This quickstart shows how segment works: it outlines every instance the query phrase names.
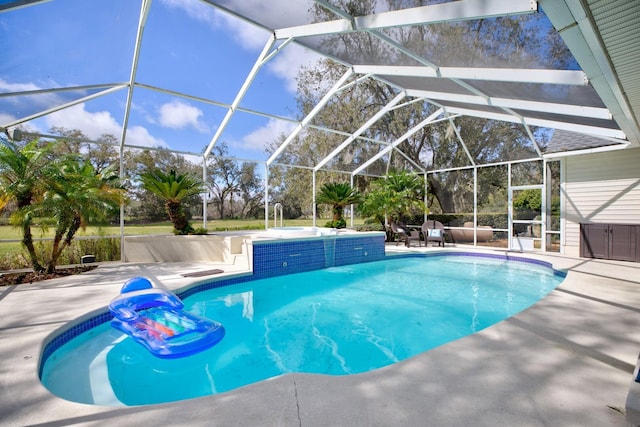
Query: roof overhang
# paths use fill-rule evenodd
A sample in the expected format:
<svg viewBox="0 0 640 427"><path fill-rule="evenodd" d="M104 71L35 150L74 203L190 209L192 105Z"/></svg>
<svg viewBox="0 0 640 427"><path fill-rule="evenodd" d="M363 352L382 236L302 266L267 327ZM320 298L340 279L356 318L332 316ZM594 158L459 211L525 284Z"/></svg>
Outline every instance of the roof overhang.
<svg viewBox="0 0 640 427"><path fill-rule="evenodd" d="M557 0L540 0L539 2L551 22L562 37L606 106L628 139L632 146L640 147L640 125L638 121L640 114L640 74L637 70L640 66L640 51L637 47L640 36L640 1L612 1L608 2Z"/></svg>

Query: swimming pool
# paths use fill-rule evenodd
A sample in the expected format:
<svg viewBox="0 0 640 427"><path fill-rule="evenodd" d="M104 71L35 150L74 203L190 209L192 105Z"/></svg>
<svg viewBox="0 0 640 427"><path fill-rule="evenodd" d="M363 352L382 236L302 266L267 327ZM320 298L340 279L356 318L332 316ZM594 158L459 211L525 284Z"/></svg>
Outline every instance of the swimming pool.
<svg viewBox="0 0 640 427"><path fill-rule="evenodd" d="M338 267L241 283L196 293L185 299L185 307L192 312L220 321L228 331L225 338L216 346L204 352L182 359L158 359L106 323L93 328L63 345L44 360L41 377L44 385L56 395L72 401L105 405L137 405L172 401L219 393L289 372L303 372L336 375L356 374L388 365L481 330L521 311L549 293L563 280L564 275L540 263L513 261L505 257L455 256L451 255L398 257L382 261Z"/></svg>

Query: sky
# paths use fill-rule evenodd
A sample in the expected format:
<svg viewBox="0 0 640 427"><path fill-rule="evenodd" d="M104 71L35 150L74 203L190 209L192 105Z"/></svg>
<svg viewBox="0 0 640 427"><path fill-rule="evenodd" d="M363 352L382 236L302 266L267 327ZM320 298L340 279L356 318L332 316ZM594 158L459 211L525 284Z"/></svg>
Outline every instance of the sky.
<svg viewBox="0 0 640 427"><path fill-rule="evenodd" d="M135 79L138 84L133 92L125 143L132 146L165 148L194 154L203 153L221 125L227 111L254 65L270 36L268 32L239 19L201 0L52 0L0 13L0 127L5 127L21 119L129 82L141 4L150 1L151 7L145 27ZM302 119L296 103L296 76L301 66L311 66L320 57L291 42L260 69L240 105L241 108L293 119ZM121 139L125 120L128 90L124 88L24 123L25 130L47 135L52 127L81 131L90 139L98 139L105 133ZM293 122L236 111L218 140L229 147L228 155L240 159L266 161L265 146L294 130ZM475 85L491 96L522 99L540 102L585 103L589 106L602 107L602 102L591 86L567 87L560 85L522 85L502 82L476 81ZM257 19L275 29L311 22L308 15L314 0L214 0L219 4ZM466 91L448 81L430 81L423 79L414 87L443 92L453 85L455 95ZM472 67L476 59L445 55L454 67ZM383 50L371 62L406 59L404 54L390 55L391 50ZM498 53L481 57L487 64L498 67L505 60ZM67 87L83 87L79 90L16 95L40 90ZM321 37L308 37L303 40L309 45L320 44ZM151 89L161 88L191 96L187 98ZM544 39L546 33L541 26L536 32ZM515 46L526 53L541 54L527 51L526 46ZM323 82L322 92L334 82ZM208 99L214 103L202 102L194 97ZM86 88L90 85L103 85L99 88Z"/></svg>
<svg viewBox="0 0 640 427"><path fill-rule="evenodd" d="M101 84L129 82L141 2L132 0L54 0L0 14L0 48L4 57L0 64L0 93ZM154 0L145 28L136 78L136 82L211 100L224 104L231 104L267 41L270 33L196 0ZM211 140L227 111L224 107L138 87L134 90L126 137L126 144L148 147L160 147L200 154ZM296 83L295 78L300 66L312 64L319 57L291 43L261 69L242 102L241 107L291 118L299 116L295 101ZM121 138L128 90L123 89L22 124L30 131L47 134L52 127L80 130L92 140L106 133ZM236 112L219 141L228 143L231 156L244 159L266 160L265 144L294 129L290 122ZM60 92L26 96L0 97L0 126L51 107L103 90L99 88L68 93ZM305 22L309 5L307 1L271 0L286 2L290 25ZM242 6L266 14L279 9L265 7L265 2L258 0L243 0Z"/></svg>

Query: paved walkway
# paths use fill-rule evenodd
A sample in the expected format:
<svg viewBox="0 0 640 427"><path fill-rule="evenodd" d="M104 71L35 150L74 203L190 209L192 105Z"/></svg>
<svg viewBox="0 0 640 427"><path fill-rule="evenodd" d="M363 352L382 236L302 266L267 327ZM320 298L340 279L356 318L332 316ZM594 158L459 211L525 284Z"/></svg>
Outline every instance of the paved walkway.
<svg viewBox="0 0 640 427"><path fill-rule="evenodd" d="M186 279L181 273L220 268L230 273L237 273L232 266L213 264L106 264L86 274L27 285L0 288L0 426L140 425L275 426L619 426L627 425L624 414L625 401L640 348L640 264L544 256L534 256L554 263L555 267L570 270L561 286L537 304L514 317L473 335L440 347L397 364L365 374L338 377L303 374L290 374L218 395L161 405L116 408L77 404L53 396L40 383L37 375L39 358L44 340L63 325L104 307L118 292L123 282L134 275L147 275L174 289L204 278ZM387 247L388 253L407 249L391 245Z"/></svg>

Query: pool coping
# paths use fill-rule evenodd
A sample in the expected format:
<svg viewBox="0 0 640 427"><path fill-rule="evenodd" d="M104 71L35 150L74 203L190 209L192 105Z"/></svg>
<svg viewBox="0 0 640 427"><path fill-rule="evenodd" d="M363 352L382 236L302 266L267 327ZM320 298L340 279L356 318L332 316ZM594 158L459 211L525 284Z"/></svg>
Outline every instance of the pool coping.
<svg viewBox="0 0 640 427"><path fill-rule="evenodd" d="M68 402L49 393L38 380L38 359L43 343L64 324L106 306L126 278L134 274L150 273L173 290L208 280L183 278L177 271L211 268L212 264L114 264L102 266L87 274L24 286L0 288L0 356L3 361L0 371L0 382L3 398L0 402L0 420L8 425L51 425L90 424L116 420L120 426L147 423L207 425L388 425L392 424L421 425L427 420L432 424L529 425L568 424L595 425L626 425L624 414L625 401L640 348L640 313L639 276L640 264L533 254L508 253L514 257L525 257L551 263L556 269L568 272L565 282L534 306L509 319L478 333L385 368L368 373L342 377L302 374L289 374L217 395L173 403L140 407L104 407ZM412 253L453 251L457 249L401 248L386 246L387 255ZM247 274L225 266L226 274ZM480 250L476 253L499 253Z"/></svg>

